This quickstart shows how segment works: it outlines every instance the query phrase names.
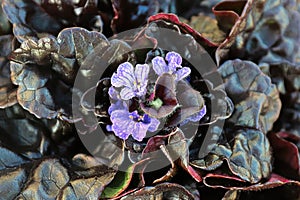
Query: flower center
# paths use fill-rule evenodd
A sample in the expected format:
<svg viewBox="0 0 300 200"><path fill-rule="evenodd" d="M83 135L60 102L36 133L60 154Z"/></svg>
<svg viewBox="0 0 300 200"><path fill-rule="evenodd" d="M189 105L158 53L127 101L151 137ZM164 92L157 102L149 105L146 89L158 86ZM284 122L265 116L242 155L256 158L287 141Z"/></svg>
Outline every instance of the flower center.
<svg viewBox="0 0 300 200"><path fill-rule="evenodd" d="M137 112L133 112L129 114L129 118L136 122L139 122L143 120L143 116L139 115Z"/></svg>
<svg viewBox="0 0 300 200"><path fill-rule="evenodd" d="M156 99L150 102L149 105L157 110L163 105L163 101L159 98L156 98Z"/></svg>

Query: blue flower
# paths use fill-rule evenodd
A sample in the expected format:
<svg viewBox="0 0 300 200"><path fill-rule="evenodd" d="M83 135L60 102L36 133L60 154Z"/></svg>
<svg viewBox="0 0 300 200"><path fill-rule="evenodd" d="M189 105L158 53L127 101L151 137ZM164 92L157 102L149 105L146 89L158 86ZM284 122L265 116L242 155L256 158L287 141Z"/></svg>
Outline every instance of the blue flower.
<svg viewBox="0 0 300 200"><path fill-rule="evenodd" d="M147 78L148 78L149 70L149 66L146 64L141 65L139 64L136 65L135 70L131 63L127 62L120 64L118 68L116 73L113 74L111 78L111 82L112 86L117 87L122 87L120 94L121 99L126 100L128 100L134 97L141 97L145 95L147 91L146 89L148 81Z"/></svg>
<svg viewBox="0 0 300 200"><path fill-rule="evenodd" d="M110 117L112 124L111 129L115 134L115 135L124 140L126 140L131 134L134 139L138 141L142 141L145 136L147 131L153 132L156 131L160 123L160 121L154 118L149 117L147 114L141 115L139 115L137 111L130 112L127 110L115 110L111 112L111 117Z"/></svg>
<svg viewBox="0 0 300 200"><path fill-rule="evenodd" d="M162 75L163 73L167 73L174 74L176 78L176 81L179 81L185 78L191 73L191 69L188 67L183 67L181 66L182 60L182 58L178 53L174 52L168 52L166 55L165 59L169 62L168 63L167 65L163 57L157 56L154 58L152 60L153 69L158 76Z"/></svg>

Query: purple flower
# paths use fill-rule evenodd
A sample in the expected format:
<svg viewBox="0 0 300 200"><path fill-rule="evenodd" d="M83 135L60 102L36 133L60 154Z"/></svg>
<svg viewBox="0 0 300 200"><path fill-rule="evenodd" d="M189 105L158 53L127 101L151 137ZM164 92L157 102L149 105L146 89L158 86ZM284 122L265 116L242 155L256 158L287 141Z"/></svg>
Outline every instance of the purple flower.
<svg viewBox="0 0 300 200"><path fill-rule="evenodd" d="M149 72L149 66L146 64L141 65L139 64L136 65L135 70L131 63L127 62L120 64L118 68L116 73L113 74L111 78L111 82L112 86L117 87L122 87L120 94L121 99L126 100L128 100L136 96L137 97L141 97L145 95L147 91L146 90L148 80L147 80Z"/></svg>
<svg viewBox="0 0 300 200"><path fill-rule="evenodd" d="M111 104L108 110L109 115L110 115L112 111L117 110L129 109L128 108L128 106L126 102L121 100L120 98L120 94L119 93L115 88L111 87L110 86L108 93L110 97L111 103Z"/></svg>
<svg viewBox="0 0 300 200"><path fill-rule="evenodd" d="M163 73L167 73L174 74L176 77L176 81L179 81L185 78L191 73L191 69L187 67L183 67L181 66L182 60L182 58L178 53L174 52L168 52L165 58L168 62L168 64L167 65L163 57L157 56L154 58L152 60L153 69L158 76L162 75Z"/></svg>
<svg viewBox="0 0 300 200"><path fill-rule="evenodd" d="M113 110L110 118L112 122L111 130L115 133L115 135L122 139L126 140L129 136L131 134L134 139L138 141L142 141L144 137L145 137L148 130L152 132L156 131L160 123L160 121L154 118L148 117L150 116L146 114L142 115L139 115L137 111L134 111L130 113L128 110Z"/></svg>

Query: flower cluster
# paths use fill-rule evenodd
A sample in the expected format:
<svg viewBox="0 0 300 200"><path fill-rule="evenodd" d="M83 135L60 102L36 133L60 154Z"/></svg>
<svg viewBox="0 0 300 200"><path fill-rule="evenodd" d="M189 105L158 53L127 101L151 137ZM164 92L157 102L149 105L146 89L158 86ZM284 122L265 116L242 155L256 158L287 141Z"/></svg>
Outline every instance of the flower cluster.
<svg viewBox="0 0 300 200"><path fill-rule="evenodd" d="M168 52L165 57L157 56L152 59L152 67L147 64L138 64L134 67L131 63L126 62L119 65L116 72L111 77L111 86L109 89L109 94L111 101L111 105L108 111L112 125L107 126L107 131L113 131L115 135L122 139L126 140L131 135L136 141L141 141L145 138L147 131L156 132L160 124L160 119L163 118L167 120L168 116L172 115L178 109L184 112L185 108L189 106L189 102L182 102L177 94L176 85L190 75L191 71L190 67L182 67L182 58L177 52ZM195 92L194 96L199 99L199 103L196 106L193 112L189 112L188 117L187 117L177 122L186 123L189 121L199 121L206 113L206 107L199 92ZM149 78L149 73L153 73L155 78L153 80Z"/></svg>

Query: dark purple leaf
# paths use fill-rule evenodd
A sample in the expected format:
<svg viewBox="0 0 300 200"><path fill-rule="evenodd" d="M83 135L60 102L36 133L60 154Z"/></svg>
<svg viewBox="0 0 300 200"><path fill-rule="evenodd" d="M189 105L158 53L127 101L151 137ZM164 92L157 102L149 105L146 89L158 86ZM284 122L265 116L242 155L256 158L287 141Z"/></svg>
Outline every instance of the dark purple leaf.
<svg viewBox="0 0 300 200"><path fill-rule="evenodd" d="M2 7L0 7L0 35L11 34L12 32L11 28L12 28L10 23L3 11Z"/></svg>
<svg viewBox="0 0 300 200"><path fill-rule="evenodd" d="M27 176L26 170L21 166L23 165L28 162L28 161L24 159L15 153L1 146L0 149L1 156L0 161L1 161L0 168L1 173L0 177L0 193L2 198L7 199L13 199L17 196L24 186Z"/></svg>
<svg viewBox="0 0 300 200"><path fill-rule="evenodd" d="M247 0L244 0L240 1L225 1L221 2L212 8L218 22L219 27L226 33L229 33L231 29L236 23L238 21L247 2Z"/></svg>
<svg viewBox="0 0 300 200"><path fill-rule="evenodd" d="M182 199L193 200L194 198L192 194L182 186L172 183L162 183L164 184L160 184L153 187L146 187L132 193L121 198L123 200L133 200L138 198L147 199L154 198L154 199L158 198L167 199Z"/></svg>
<svg viewBox="0 0 300 200"><path fill-rule="evenodd" d="M7 58L9 54L10 54L14 47L14 37L11 35L2 35L4 36L0 36L0 108L3 108L11 106L17 103L17 93L16 88L12 83L10 77L10 69L9 62Z"/></svg>
<svg viewBox="0 0 300 200"><path fill-rule="evenodd" d="M105 37L100 33L94 32L90 32L84 29L78 28L71 29L66 29L61 32L57 38L50 37L48 38L43 38L37 41L30 39L22 43L21 48L14 51L11 57L11 69L12 73L11 75L13 83L19 86L17 94L19 103L27 110L34 114L39 118L54 118L64 114L68 118L70 118L71 101L71 87L79 67L87 55L92 52L96 46L108 46L108 42Z"/></svg>
<svg viewBox="0 0 300 200"><path fill-rule="evenodd" d="M265 178L268 178L270 174L272 169L271 160L271 153L270 146L269 142L266 137L262 132L256 130L246 129L244 130L239 130L232 133L233 137L232 142L230 142L230 147L228 144L224 145L217 145L207 157L201 160L195 160L191 161L192 166L205 170L214 170L219 167L223 164L224 160L227 160L228 166L231 172L235 175L248 182L252 183L256 183L260 181Z"/></svg>
<svg viewBox="0 0 300 200"><path fill-rule="evenodd" d="M261 72L257 65L249 61L243 61L238 59L231 61L231 60L224 63L218 70L225 82L225 88L228 95L233 101L235 105L235 111L228 121L236 126L239 126L253 128L263 131L265 133L270 130L277 119L279 115L281 107L281 103L278 92L275 85L271 83L270 78Z"/></svg>
<svg viewBox="0 0 300 200"><path fill-rule="evenodd" d="M275 131L286 131L299 137L300 135L298 130L300 124L299 117L300 94L299 92L300 86L298 82L300 71L299 65L292 63L288 63L284 62L282 63L278 63L268 64L261 64L261 69L272 78L272 82L276 84L279 91L281 95L281 99L283 106L280 115L279 119L275 125L276 128ZM300 146L298 144L298 149Z"/></svg>
<svg viewBox="0 0 300 200"><path fill-rule="evenodd" d="M201 175L192 168L189 164L189 155L187 139L185 137L183 133L180 129L176 129L176 130L167 135L160 136L160 135L155 136L149 139L147 144L143 151L143 157L149 157L153 160L157 160L161 159L165 160L169 160L165 162L171 162L171 169L163 176L155 180L155 184L156 183L168 180L174 176L177 172L176 171L175 161L178 160L179 165L184 169L198 182L202 181ZM162 148L166 148L164 154L168 155L159 155L162 153L157 150L162 150ZM164 159L160 156L162 156L166 157Z"/></svg>
<svg viewBox="0 0 300 200"><path fill-rule="evenodd" d="M112 19L113 11L112 6L110 1L106 1L82 0L77 2L75 1L56 1L46 0L41 2L40 6L48 13L52 16L65 27L69 27L76 26L86 28L86 29L100 32L104 31L104 32L108 33L109 29L110 21ZM106 28L108 30L102 30ZM103 26L107 26L104 28Z"/></svg>
<svg viewBox="0 0 300 200"><path fill-rule="evenodd" d="M67 163L66 159L64 162L56 158L49 158L36 161L23 159L23 158L11 151L1 146L1 163L4 163L0 166L1 176L0 194L3 199L14 199L18 198L35 199L51 199L64 198L62 199L87 198L97 199L99 198L104 187L106 185L112 180L116 172L115 171L104 166L95 159L85 155L78 155L73 158L73 163Z"/></svg>
<svg viewBox="0 0 300 200"><path fill-rule="evenodd" d="M196 41L200 43L202 46L208 50L215 49L218 45L214 43L211 42L205 38L198 32L196 31L188 25L180 21L178 17L176 15L172 14L159 14L149 17L148 21L149 23L153 22L157 22L162 21L170 22L175 25L179 27L182 32L185 33L192 35ZM181 51L176 51L179 52Z"/></svg>
<svg viewBox="0 0 300 200"><path fill-rule="evenodd" d="M297 147L294 143L290 142L291 139L296 137L291 134L283 132L279 132L281 133L269 133L268 136L270 143L272 147L274 158L274 171L275 171L286 177L296 180L300 180L300 168L299 151ZM300 138L296 138L298 139L297 143L296 144L300 142Z"/></svg>
<svg viewBox="0 0 300 200"><path fill-rule="evenodd" d="M289 180L276 174L273 174L267 182L246 187L242 187L232 188L226 194L223 199L244 199L246 198L263 200L264 199L278 199L291 200L295 200L299 199L300 195L300 183L295 181Z"/></svg>
<svg viewBox="0 0 300 200"><path fill-rule="evenodd" d="M177 131L168 138L168 147L171 157L178 158L179 158L179 162L182 167L198 182L202 182L202 178L200 174L190 166L189 161L189 146L186 138L185 137L183 132L179 129L177 129Z"/></svg>
<svg viewBox="0 0 300 200"><path fill-rule="evenodd" d="M159 9L159 2L156 0L148 0L144 1L138 0L139 1L127 0L114 0L112 2L115 14L114 18L112 22L112 26L113 30L117 33L135 28L137 28L146 23L147 18L153 15L158 13Z"/></svg>
<svg viewBox="0 0 300 200"><path fill-rule="evenodd" d="M204 100L200 93L192 88L188 83L184 81L181 81L177 83L176 88L176 94L178 102L178 103L180 107L176 109L175 113L169 118L169 122L166 123L170 126L175 126L185 120L192 115L196 114L197 113L203 108L204 104Z"/></svg>
<svg viewBox="0 0 300 200"><path fill-rule="evenodd" d="M47 34L48 33L53 34L57 34L62 27L58 22L41 8L35 1L31 0L24 1L12 0L6 0L2 2L4 12L11 23L14 24L13 32L20 42L24 41L31 38L40 38L37 36L41 33Z"/></svg>
<svg viewBox="0 0 300 200"><path fill-rule="evenodd" d="M58 197L60 199L79 199L84 198L95 199L99 199L103 190L104 190L105 186L110 183L113 179L116 173L116 171L110 168L108 168L100 162L94 158L83 154L79 154L73 158L73 164L75 171L74 171L76 175L72 177L72 179L65 187L60 190Z"/></svg>
<svg viewBox="0 0 300 200"><path fill-rule="evenodd" d="M276 89L267 76L263 74L255 64L247 61L235 60L226 62L218 69L225 82L225 88L228 95L233 101L235 108L233 115L226 121L224 133L226 140L215 146L210 155L201 160L192 161L193 166L206 170L214 170L222 165L224 159L228 160L229 167L231 172L244 180L252 183L256 183L262 179L268 177L272 168L270 163L271 159L270 149L270 145L265 135L266 132L272 128L274 122L278 117L281 105L278 93Z"/></svg>
<svg viewBox="0 0 300 200"><path fill-rule="evenodd" d="M50 34L55 36L64 28L72 27L76 26L85 28L89 30L102 31L111 36L110 22L113 16L113 11L111 3L106 1L99 1L85 0L77 2L67 1L51 1L47 0L43 1L25 0L17 1L19 0L5 0L3 3L3 9L9 20L13 25L13 30L15 35L20 42L22 42L28 39L39 39Z"/></svg>
<svg viewBox="0 0 300 200"><path fill-rule="evenodd" d="M263 3L260 1L247 0L246 5L244 0L233 4L237 4L237 12L233 12L234 8L230 8L226 7L231 3L223 2L220 3L221 7L221 11L219 13L227 15L229 14L232 22L231 24L227 24L227 30L231 29L225 41L221 44L219 46L215 53L216 57L217 64L219 65L227 59L230 58L237 58L237 55L242 55L245 53L244 49L232 50L234 45L240 46L244 42L236 43L237 39L241 37L240 35L245 34L245 30L252 28L253 22L253 18L257 18L257 14L259 13ZM222 23L221 18L220 20L220 26ZM225 5L224 9L221 5ZM243 11L239 10L243 7ZM233 27L230 27L232 23ZM218 15L218 11L216 14ZM244 3L244 8L243 6Z"/></svg>
<svg viewBox="0 0 300 200"><path fill-rule="evenodd" d="M252 60L261 64L271 63L293 62L298 63L299 51L297 47L300 40L300 30L298 25L300 17L297 8L297 3L294 1L286 1L281 3L265 1L248 1L248 4L251 5L251 9L247 14L242 16L243 20L242 26L235 26L231 32L235 32L234 37L229 37L230 42L226 45L221 45L217 52L220 61L229 58L240 58Z"/></svg>
<svg viewBox="0 0 300 200"><path fill-rule="evenodd" d="M208 174L203 178L203 182L206 186L214 188L222 188L226 189L237 188L242 188L250 184L246 182L246 181L240 178L233 175L222 174L221 172L216 172L214 173Z"/></svg>

